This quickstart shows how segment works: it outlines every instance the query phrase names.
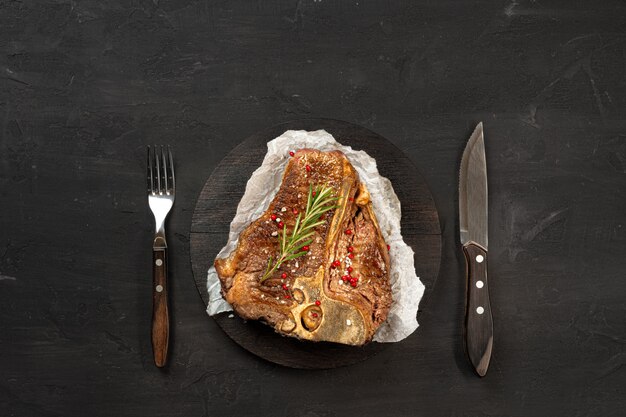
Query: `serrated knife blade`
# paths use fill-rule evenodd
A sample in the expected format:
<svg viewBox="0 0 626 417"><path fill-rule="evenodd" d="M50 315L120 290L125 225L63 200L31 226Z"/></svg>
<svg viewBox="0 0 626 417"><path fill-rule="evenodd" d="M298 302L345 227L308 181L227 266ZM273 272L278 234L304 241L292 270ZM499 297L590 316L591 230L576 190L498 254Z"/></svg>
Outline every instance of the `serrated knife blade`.
<svg viewBox="0 0 626 417"><path fill-rule="evenodd" d="M466 284L465 345L468 356L477 374L482 377L486 375L488 369L493 347L493 324L492 313L489 298L489 287L487 277L488 221L488 196L487 175L483 126L481 121L477 126L468 141L461 162L459 178L459 215L460 239L466 261Z"/></svg>

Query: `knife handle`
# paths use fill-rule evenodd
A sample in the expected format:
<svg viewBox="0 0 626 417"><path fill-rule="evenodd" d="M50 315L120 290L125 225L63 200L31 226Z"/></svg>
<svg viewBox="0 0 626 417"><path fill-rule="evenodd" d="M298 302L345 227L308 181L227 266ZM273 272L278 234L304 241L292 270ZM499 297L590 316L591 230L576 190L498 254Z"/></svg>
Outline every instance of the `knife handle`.
<svg viewBox="0 0 626 417"><path fill-rule="evenodd" d="M167 279L167 258L166 249L153 249L153 306L152 329L152 344L155 366L160 367L165 366L167 359L169 336L169 321Z"/></svg>
<svg viewBox="0 0 626 417"><path fill-rule="evenodd" d="M478 375L482 377L486 374L490 361L493 344L493 322L489 296L489 289L487 275L487 251L472 241L463 246L464 254L466 259L467 285L466 317L465 322L465 341L467 353Z"/></svg>

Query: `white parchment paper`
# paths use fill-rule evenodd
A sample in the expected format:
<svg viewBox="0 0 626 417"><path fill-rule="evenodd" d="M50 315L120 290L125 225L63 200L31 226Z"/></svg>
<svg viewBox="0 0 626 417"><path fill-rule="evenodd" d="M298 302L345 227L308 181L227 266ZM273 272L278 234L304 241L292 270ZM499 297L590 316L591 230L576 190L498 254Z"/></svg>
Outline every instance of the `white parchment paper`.
<svg viewBox="0 0 626 417"><path fill-rule="evenodd" d="M379 174L375 160L363 151L356 151L337 142L332 135L324 130L315 131L288 131L268 143L268 150L262 164L252 175L247 184L244 196L239 203L235 217L231 223L228 242L217 255L221 258L229 256L236 248L240 233L266 210L280 186L284 170L289 159L288 151L304 148L311 148L323 151L340 150L347 156L371 194L373 208L380 226L383 237L390 246L390 276L393 302L386 322L380 326L373 339L378 342L397 342L407 337L418 328L416 317L419 303L423 295L424 287L416 273L414 263L413 250L403 241L400 228L401 206L390 181ZM211 315L226 311L231 311L232 307L223 299L219 280L215 268L211 267L208 272L207 287L210 298L207 313Z"/></svg>

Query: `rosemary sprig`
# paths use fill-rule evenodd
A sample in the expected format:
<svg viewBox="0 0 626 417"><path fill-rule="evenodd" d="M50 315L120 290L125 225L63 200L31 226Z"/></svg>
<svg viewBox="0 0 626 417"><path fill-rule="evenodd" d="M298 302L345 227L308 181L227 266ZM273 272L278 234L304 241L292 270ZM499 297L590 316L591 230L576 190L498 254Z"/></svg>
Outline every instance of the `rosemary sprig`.
<svg viewBox="0 0 626 417"><path fill-rule="evenodd" d="M313 185L310 185L307 199L306 209L303 217L299 212L291 234L288 234L286 225L283 225L283 230L279 232L281 241L279 254L274 264L272 256L269 257L267 266L265 272L259 282L263 282L269 278L283 263L305 255L308 252L302 248L309 245L314 241L310 238L315 234L314 229L325 222L320 219L323 214L339 206L332 204L339 198L332 195L332 188L325 186L317 187L314 193Z"/></svg>

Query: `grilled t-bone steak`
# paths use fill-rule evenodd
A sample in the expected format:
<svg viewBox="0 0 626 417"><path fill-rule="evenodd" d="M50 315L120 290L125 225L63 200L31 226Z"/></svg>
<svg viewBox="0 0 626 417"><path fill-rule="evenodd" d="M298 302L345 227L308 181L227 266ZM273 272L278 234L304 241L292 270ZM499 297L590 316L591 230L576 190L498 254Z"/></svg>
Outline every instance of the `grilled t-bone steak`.
<svg viewBox="0 0 626 417"><path fill-rule="evenodd" d="M266 212L251 224L240 234L237 248L228 258L216 259L215 266L221 282L223 295L241 317L248 319L259 319L274 327L278 333L314 341L326 341L354 345L362 345L370 341L378 327L386 320L392 299L389 278L389 261L388 248L382 237L367 189L344 154L339 151L325 152L303 148L292 155L284 172L281 186ZM296 218L305 216L310 195L320 191L321 187L331 188L329 193L336 197L333 208L322 214L308 245L300 250L300 256L284 262L268 276L268 268L281 254L283 227L289 237L296 226Z"/></svg>

